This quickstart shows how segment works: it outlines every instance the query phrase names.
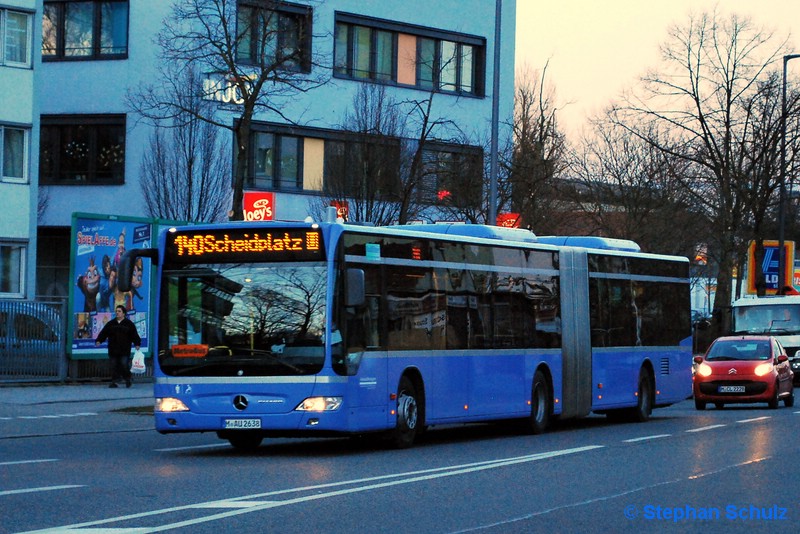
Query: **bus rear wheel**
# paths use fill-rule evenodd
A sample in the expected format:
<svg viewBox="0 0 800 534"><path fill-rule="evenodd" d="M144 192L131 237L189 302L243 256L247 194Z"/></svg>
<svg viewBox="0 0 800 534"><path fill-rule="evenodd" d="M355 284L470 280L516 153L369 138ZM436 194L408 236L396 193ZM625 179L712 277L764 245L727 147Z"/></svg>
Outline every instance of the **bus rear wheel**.
<svg viewBox="0 0 800 534"><path fill-rule="evenodd" d="M397 404L397 413L396 426L391 435L391 442L394 447L400 449L409 447L413 444L419 429L420 421L419 416L420 412L417 399L417 391L411 379L406 376L402 376L398 387Z"/></svg>
<svg viewBox="0 0 800 534"><path fill-rule="evenodd" d="M530 430L533 434L540 434L545 432L549 426L552 409L552 402L549 385L544 375L541 371L537 370L533 379L531 401Z"/></svg>
<svg viewBox="0 0 800 534"><path fill-rule="evenodd" d="M631 419L635 422L645 422L649 420L652 412L653 402L653 382L650 371L644 368L640 371L637 398L637 405L633 410Z"/></svg>

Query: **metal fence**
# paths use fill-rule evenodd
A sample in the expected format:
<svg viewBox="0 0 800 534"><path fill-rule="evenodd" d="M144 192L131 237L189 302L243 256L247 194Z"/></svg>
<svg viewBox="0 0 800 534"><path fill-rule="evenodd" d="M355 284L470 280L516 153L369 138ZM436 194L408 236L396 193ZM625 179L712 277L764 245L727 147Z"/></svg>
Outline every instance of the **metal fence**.
<svg viewBox="0 0 800 534"><path fill-rule="evenodd" d="M67 376L66 338L67 328L66 301L42 301L0 300L0 382L64 381Z"/></svg>

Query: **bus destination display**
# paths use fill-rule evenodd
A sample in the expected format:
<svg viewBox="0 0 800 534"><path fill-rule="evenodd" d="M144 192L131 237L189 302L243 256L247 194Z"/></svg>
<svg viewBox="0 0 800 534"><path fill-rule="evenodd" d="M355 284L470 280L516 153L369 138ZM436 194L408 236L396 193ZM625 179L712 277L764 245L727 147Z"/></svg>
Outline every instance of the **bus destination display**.
<svg viewBox="0 0 800 534"><path fill-rule="evenodd" d="M266 261L309 261L324 259L324 252L321 233L318 229L281 229L248 229L191 230L169 233L167 239L167 258L174 263L212 263Z"/></svg>

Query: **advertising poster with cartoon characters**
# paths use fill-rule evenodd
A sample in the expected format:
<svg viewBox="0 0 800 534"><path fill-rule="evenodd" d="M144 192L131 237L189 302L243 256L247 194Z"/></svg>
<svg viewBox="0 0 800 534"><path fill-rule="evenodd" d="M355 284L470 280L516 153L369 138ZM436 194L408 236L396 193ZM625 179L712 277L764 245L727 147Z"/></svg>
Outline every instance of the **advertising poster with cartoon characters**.
<svg viewBox="0 0 800 534"><path fill-rule="evenodd" d="M151 287L149 261L146 268L143 260L139 259L134 266L130 292L121 292L117 287L117 266L123 253L130 248L145 248L151 246L152 224L146 220L125 219L100 215L76 214L73 218L72 236L73 242L73 281L71 311L72 358L106 357L106 346L95 347L94 340L106 322L114 318L114 310L117 305L125 305L129 319L134 322L142 339L142 350L147 352L148 342L148 323Z"/></svg>

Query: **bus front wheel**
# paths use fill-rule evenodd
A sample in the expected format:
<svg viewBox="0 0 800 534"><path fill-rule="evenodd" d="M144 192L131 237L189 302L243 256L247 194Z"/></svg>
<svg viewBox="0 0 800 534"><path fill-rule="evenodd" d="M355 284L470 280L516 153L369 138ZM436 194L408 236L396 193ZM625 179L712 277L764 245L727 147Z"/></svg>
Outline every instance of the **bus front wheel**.
<svg viewBox="0 0 800 534"><path fill-rule="evenodd" d="M391 442L395 448L409 448L413 443L417 434L420 422L419 417L419 408L417 398L417 391L411 379L406 376L402 376L398 387L397 404L397 411L396 426L391 435Z"/></svg>
<svg viewBox="0 0 800 534"><path fill-rule="evenodd" d="M236 431L228 433L225 437L230 443L232 447L240 451L251 452L257 449L262 444L263 436L258 433L245 431Z"/></svg>
<svg viewBox="0 0 800 534"><path fill-rule="evenodd" d="M533 434L540 434L545 432L548 428L552 411L552 402L548 383L543 373L537 370L534 376L532 388L531 406L530 425L530 429Z"/></svg>

